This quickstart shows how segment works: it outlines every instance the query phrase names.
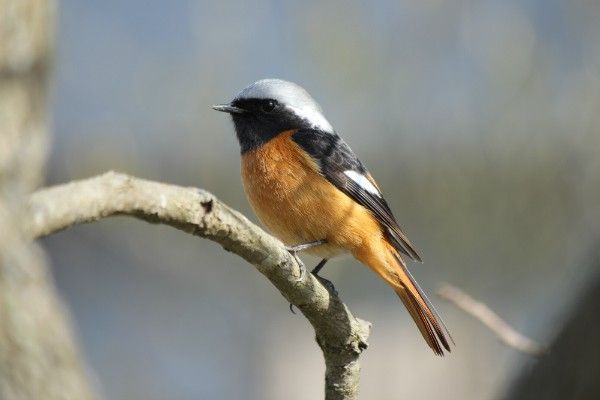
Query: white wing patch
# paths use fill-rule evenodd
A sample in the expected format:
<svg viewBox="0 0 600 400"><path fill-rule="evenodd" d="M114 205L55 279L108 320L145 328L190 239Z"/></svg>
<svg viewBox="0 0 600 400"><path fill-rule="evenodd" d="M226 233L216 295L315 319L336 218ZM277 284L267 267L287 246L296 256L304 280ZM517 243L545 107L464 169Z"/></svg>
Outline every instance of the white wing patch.
<svg viewBox="0 0 600 400"><path fill-rule="evenodd" d="M353 170L347 170L343 172L347 176L353 181L358 184L361 188L368 192L377 196L377 197L381 197L379 190L375 187L367 177Z"/></svg>

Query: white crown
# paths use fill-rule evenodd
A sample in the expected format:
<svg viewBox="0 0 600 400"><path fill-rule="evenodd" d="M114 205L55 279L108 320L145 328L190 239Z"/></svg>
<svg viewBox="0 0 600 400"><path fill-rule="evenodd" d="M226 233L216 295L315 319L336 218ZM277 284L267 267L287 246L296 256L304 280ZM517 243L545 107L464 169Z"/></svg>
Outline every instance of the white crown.
<svg viewBox="0 0 600 400"><path fill-rule="evenodd" d="M296 115L311 124L314 128L333 133L334 129L324 116L319 105L310 95L307 91L297 84L287 81L279 79L264 79L256 82L245 88L236 96L235 100L242 99L274 99Z"/></svg>

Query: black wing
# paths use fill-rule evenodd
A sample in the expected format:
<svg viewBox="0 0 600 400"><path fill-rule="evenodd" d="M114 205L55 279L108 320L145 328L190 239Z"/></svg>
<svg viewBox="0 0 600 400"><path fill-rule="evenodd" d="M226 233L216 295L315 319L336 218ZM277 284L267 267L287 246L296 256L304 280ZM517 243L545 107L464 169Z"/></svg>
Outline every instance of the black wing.
<svg viewBox="0 0 600 400"><path fill-rule="evenodd" d="M421 261L421 258L414 247L400 228L387 203L379 190L373 182L371 177L367 170L350 148L337 134L308 129L300 129L291 138L318 162L323 175L340 190L364 207L371 211L384 228L386 236L396 249L417 261Z"/></svg>

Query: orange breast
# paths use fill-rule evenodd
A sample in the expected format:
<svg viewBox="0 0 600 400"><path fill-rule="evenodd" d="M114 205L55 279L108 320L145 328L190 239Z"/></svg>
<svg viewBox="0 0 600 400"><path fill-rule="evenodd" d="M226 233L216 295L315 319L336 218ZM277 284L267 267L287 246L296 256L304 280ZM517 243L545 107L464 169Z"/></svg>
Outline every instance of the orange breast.
<svg viewBox="0 0 600 400"><path fill-rule="evenodd" d="M381 226L368 211L339 190L318 172L318 167L313 159L290 138L294 131L288 131L279 135L259 148L248 151L242 157L242 177L245 190L252 207L259 218L272 233L289 246L323 239L327 240L329 244L307 251L316 255L327 257L346 251L353 251L381 234Z"/></svg>

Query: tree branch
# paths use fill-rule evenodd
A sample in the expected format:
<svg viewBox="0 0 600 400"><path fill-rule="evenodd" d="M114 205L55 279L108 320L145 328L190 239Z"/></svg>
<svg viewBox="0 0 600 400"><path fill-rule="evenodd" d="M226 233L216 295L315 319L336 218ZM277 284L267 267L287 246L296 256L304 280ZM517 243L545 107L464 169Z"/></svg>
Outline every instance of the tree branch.
<svg viewBox="0 0 600 400"><path fill-rule="evenodd" d="M445 284L437 290L437 294L444 299L452 303L465 312L481 322L506 345L524 353L535 356L540 356L546 352L546 347L538 343L518 332L507 323L485 304L476 300L458 288L449 284Z"/></svg>
<svg viewBox="0 0 600 400"><path fill-rule="evenodd" d="M326 366L325 386L326 400L353 400L358 398L359 374L359 356L367 346L370 324L353 316L337 295L326 288L309 272L301 277L299 266L286 250L282 243L259 228L238 212L230 208L206 191L153 182L113 172L109 172L96 177L40 190L30 197L29 206L31 219L30 230L31 237L42 237L77 224L92 222L112 215L128 215L153 223L166 224L188 233L215 241L252 264L276 286L286 300L298 307L314 328L317 342L322 350Z"/></svg>

